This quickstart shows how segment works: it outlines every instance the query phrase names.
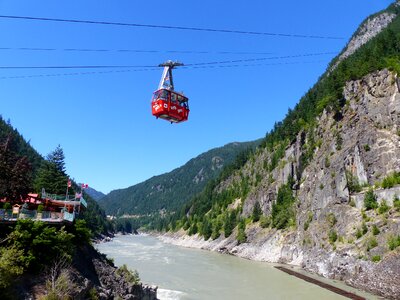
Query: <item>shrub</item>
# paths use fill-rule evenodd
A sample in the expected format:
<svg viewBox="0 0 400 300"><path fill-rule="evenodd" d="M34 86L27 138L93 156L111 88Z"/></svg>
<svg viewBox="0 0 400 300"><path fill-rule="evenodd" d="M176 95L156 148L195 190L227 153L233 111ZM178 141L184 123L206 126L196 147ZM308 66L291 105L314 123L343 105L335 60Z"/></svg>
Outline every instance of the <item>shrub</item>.
<svg viewBox="0 0 400 300"><path fill-rule="evenodd" d="M260 225L262 228L266 228L270 226L271 224L271 219L270 217L262 216L260 218Z"/></svg>
<svg viewBox="0 0 400 300"><path fill-rule="evenodd" d="M365 144L363 147L366 152L370 151L371 148L370 147L368 144Z"/></svg>
<svg viewBox="0 0 400 300"><path fill-rule="evenodd" d="M279 188L276 203L273 203L271 217L272 215L272 227L279 229L283 229L289 227L295 223L295 211L293 207L293 203L295 202L295 197L294 199L293 193L289 184L285 184L287 185L283 185Z"/></svg>
<svg viewBox="0 0 400 300"><path fill-rule="evenodd" d="M19 275L23 274L29 263L22 254L24 254L23 250L18 249L14 247L7 248L0 248L0 290L8 287Z"/></svg>
<svg viewBox="0 0 400 300"><path fill-rule="evenodd" d="M327 216L327 220L330 226L334 226L337 222L337 220L334 214L333 213L329 213Z"/></svg>
<svg viewBox="0 0 400 300"><path fill-rule="evenodd" d="M376 256L372 256L371 260L376 263L380 261L381 259L380 255L374 255Z"/></svg>
<svg viewBox="0 0 400 300"><path fill-rule="evenodd" d="M362 228L362 234L364 235L368 232L368 228L365 222L363 222L362 225L361 230Z"/></svg>
<svg viewBox="0 0 400 300"><path fill-rule="evenodd" d="M388 188L392 188L394 185L399 184L400 184L400 172L395 172L388 175L388 176L384 178L381 185L384 189Z"/></svg>
<svg viewBox="0 0 400 300"><path fill-rule="evenodd" d="M386 201L383 199L381 202L380 206L379 204L378 213L380 214L387 213L385 212L389 211L390 207L388 206Z"/></svg>
<svg viewBox="0 0 400 300"><path fill-rule="evenodd" d="M374 248L378 245L378 243L375 237L371 237L371 239L370 237L367 243L367 251L369 251Z"/></svg>
<svg viewBox="0 0 400 300"><path fill-rule="evenodd" d="M361 191L361 185L360 185L357 177L353 175L350 171L346 171L345 173L347 182L347 186L350 193L359 192Z"/></svg>
<svg viewBox="0 0 400 300"><path fill-rule="evenodd" d="M40 204L37 209L38 214L39 213L42 213L44 209L44 208L43 204Z"/></svg>
<svg viewBox="0 0 400 300"><path fill-rule="evenodd" d="M366 209L367 210L374 209L378 207L378 205L377 201L376 196L373 191L374 190L370 189L365 193L364 200L364 205Z"/></svg>
<svg viewBox="0 0 400 300"><path fill-rule="evenodd" d="M330 230L329 234L328 235L329 241L332 245L333 244L337 241L338 235L337 237L337 232L334 230Z"/></svg>
<svg viewBox="0 0 400 300"><path fill-rule="evenodd" d="M393 205L395 209L396 207L396 210L400 211L400 199L396 196L398 195L396 195L393 200Z"/></svg>
<svg viewBox="0 0 400 300"><path fill-rule="evenodd" d="M375 225L373 225L372 230L373 235L375 236L379 234L380 232L379 228Z"/></svg>
<svg viewBox="0 0 400 300"><path fill-rule="evenodd" d="M253 222L258 222L260 219L261 214L262 216L262 212L260 204L257 200L253 208L252 217Z"/></svg>
<svg viewBox="0 0 400 300"><path fill-rule="evenodd" d="M361 229L357 229L356 234L356 238L358 239L362 237L363 235Z"/></svg>
<svg viewBox="0 0 400 300"><path fill-rule="evenodd" d="M247 241L247 237L245 231L246 225L244 220L239 221L238 230L237 240L239 244L244 243Z"/></svg>
<svg viewBox="0 0 400 300"><path fill-rule="evenodd" d="M400 246L400 235L396 236L390 236L388 239L388 246L389 250L393 250Z"/></svg>
<svg viewBox="0 0 400 300"><path fill-rule="evenodd" d="M308 212L308 214L306 222L304 224L304 230L307 231L311 222L312 222L313 218L313 214L312 212Z"/></svg>
<svg viewBox="0 0 400 300"><path fill-rule="evenodd" d="M124 264L116 270L117 275L118 275L124 278L128 283L135 284L139 284L140 282L140 278L138 272L135 270L133 271L127 268L126 264Z"/></svg>

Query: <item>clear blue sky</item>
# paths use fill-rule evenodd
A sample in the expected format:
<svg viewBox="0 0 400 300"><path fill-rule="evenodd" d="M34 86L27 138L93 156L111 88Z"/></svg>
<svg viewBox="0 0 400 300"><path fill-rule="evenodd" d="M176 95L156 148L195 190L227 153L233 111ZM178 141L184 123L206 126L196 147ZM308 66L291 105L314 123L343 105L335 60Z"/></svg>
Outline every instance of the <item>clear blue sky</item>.
<svg viewBox="0 0 400 300"><path fill-rule="evenodd" d="M54 150L59 143L65 151L67 173L78 182L87 182L94 188L106 193L114 189L127 187L180 166L192 158L210 149L235 141L248 141L263 137L276 121L282 120L286 113L316 81L335 54L319 56L265 61L264 65L225 68L177 69L175 73L175 86L189 97L191 110L188 122L173 125L152 117L150 107L151 95L158 85L162 70L153 71L100 73L85 75L69 75L48 77L4 78L13 76L83 72L88 70L0 70L0 113L4 119L10 119L13 126L44 156ZM263 0L231 1L141 1L123 0L115 1L83 0L56 1L0 0L0 14L41 17L195 27L310 35L336 36L345 38L341 40L292 38L110 26L0 19L0 48L14 48L10 50L0 50L0 66L91 65L156 65L168 59L192 63L328 52L339 52L365 17L386 7L393 1L385 0L267 1ZM78 52L61 50L65 48L155 50L161 51L155 53L113 52ZM165 53L169 50L207 51L211 53L199 54ZM49 48L60 49L52 51L27 51L15 49L25 47ZM217 51L242 52L265 52L273 54L218 54Z"/></svg>

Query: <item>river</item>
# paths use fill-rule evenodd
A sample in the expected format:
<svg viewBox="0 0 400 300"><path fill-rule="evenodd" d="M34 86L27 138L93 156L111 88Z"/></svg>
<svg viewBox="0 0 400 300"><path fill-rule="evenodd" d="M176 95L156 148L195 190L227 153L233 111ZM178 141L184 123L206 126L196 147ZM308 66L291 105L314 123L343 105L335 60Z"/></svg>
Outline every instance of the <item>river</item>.
<svg viewBox="0 0 400 300"><path fill-rule="evenodd" d="M235 300L294 299L348 299L275 269L273 264L251 261L232 256L196 249L191 249L163 243L155 237L144 235L126 235L116 237L110 242L98 244L96 248L101 252L112 258L117 266L125 264L131 269L136 269L139 273L142 282L158 286L158 299L163 300L203 300L224 299ZM323 279L327 282L358 294L370 299L378 299L372 296L350 288L341 283Z"/></svg>

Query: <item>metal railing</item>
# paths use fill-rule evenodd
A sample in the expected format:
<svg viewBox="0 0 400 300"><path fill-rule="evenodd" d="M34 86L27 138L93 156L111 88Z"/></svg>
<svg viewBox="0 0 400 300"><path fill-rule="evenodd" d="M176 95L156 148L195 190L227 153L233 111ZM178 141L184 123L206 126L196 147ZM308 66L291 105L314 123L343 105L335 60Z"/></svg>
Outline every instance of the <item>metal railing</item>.
<svg viewBox="0 0 400 300"><path fill-rule="evenodd" d="M19 219L28 219L37 220L45 222L62 222L64 221L73 222L75 218L75 212L71 213L66 211L60 212L53 212L45 211L39 212L36 210L22 210L18 213L13 213L11 209L0 209L0 221L15 221Z"/></svg>

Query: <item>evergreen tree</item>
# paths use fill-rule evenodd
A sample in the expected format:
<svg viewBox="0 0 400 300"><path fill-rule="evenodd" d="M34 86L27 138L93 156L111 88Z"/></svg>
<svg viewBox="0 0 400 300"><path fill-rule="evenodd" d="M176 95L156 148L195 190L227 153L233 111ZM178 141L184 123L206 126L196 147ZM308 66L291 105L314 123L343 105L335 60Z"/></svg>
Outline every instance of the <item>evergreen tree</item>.
<svg viewBox="0 0 400 300"><path fill-rule="evenodd" d="M257 200L253 208L252 217L253 222L258 222L262 213L261 207L259 202Z"/></svg>
<svg viewBox="0 0 400 300"><path fill-rule="evenodd" d="M14 138L12 134L9 134L4 143L0 145L0 198L4 197L12 201L18 201L21 197L25 197L31 189L31 166L26 156L22 156L18 155Z"/></svg>
<svg viewBox="0 0 400 300"><path fill-rule="evenodd" d="M237 240L239 244L244 243L247 241L247 237L245 231L246 225L245 220L242 219L239 223L238 227L238 231Z"/></svg>
<svg viewBox="0 0 400 300"><path fill-rule="evenodd" d="M57 148L47 156L47 160L43 162L39 170L34 183L34 187L36 192L40 192L44 188L46 192L56 194L65 194L67 187L68 178L65 172L65 167L64 156L63 151L59 145Z"/></svg>

